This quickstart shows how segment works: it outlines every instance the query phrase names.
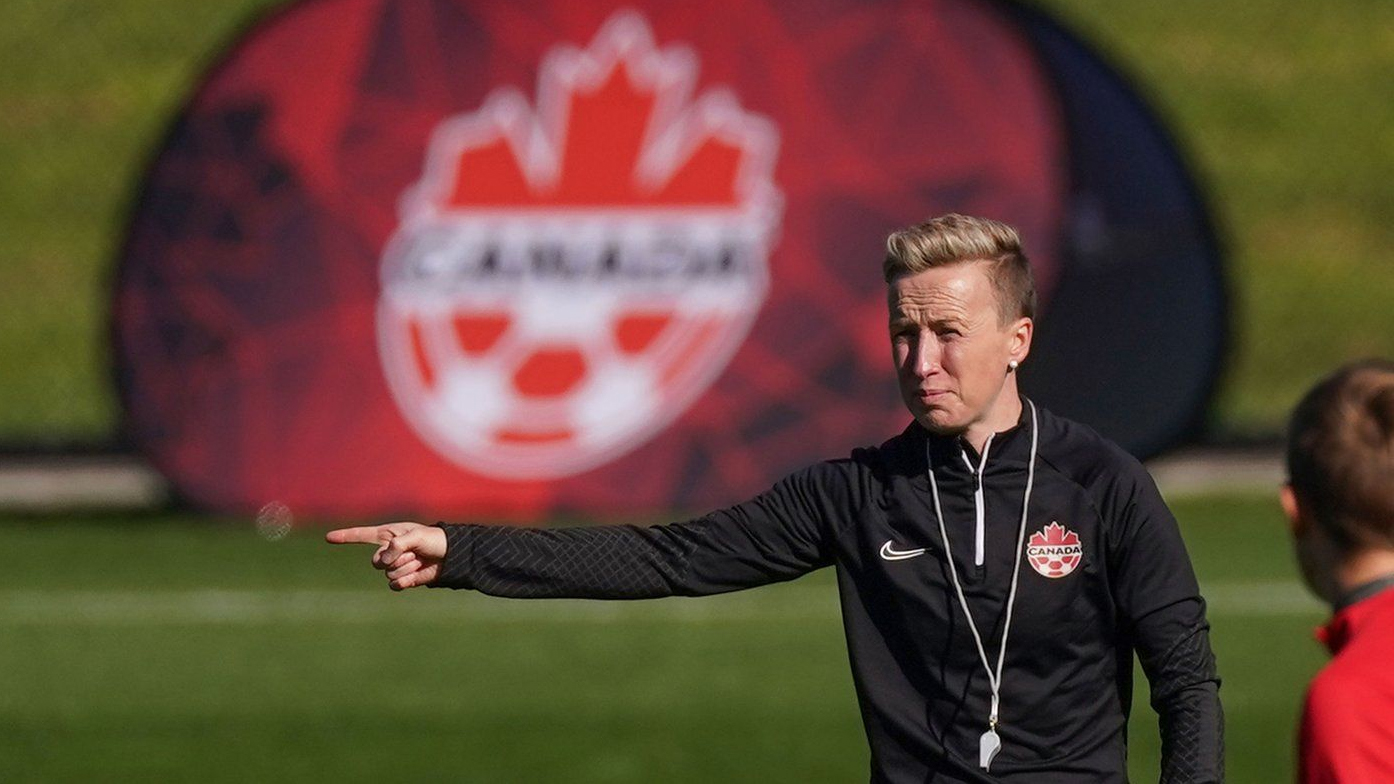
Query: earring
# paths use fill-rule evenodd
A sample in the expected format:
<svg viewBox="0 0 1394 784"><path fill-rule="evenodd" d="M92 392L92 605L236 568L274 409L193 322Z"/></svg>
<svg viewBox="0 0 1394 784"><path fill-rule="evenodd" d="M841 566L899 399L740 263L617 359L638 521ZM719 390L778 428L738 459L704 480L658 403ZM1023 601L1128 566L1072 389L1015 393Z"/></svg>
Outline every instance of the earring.
<svg viewBox="0 0 1394 784"><path fill-rule="evenodd" d="M1008 365L1009 371L1016 371L1019 365L1019 361L1014 359L1009 361Z"/></svg>

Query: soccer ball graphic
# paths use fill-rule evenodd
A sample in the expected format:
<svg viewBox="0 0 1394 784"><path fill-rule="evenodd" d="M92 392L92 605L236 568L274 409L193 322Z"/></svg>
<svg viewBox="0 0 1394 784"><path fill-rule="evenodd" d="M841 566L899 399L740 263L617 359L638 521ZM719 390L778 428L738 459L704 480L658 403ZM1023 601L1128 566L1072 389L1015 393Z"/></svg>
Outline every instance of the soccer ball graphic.
<svg viewBox="0 0 1394 784"><path fill-rule="evenodd" d="M728 92L714 89L693 100L697 59L683 47L656 48L644 19L629 11L612 17L586 51L562 46L547 55L540 70L536 110L516 90L496 90L478 111L448 119L434 134L422 180L404 197L401 224L384 252L378 319L379 351L394 398L417 433L440 454L475 473L502 479L550 479L583 472L633 449L678 417L719 375L747 333L769 287L766 260L778 220L780 198L771 178L778 139L769 121L744 111Z"/></svg>
<svg viewBox="0 0 1394 784"><path fill-rule="evenodd" d="M1051 523L1029 537L1027 544L1027 558L1032 567L1042 576L1053 579L1063 577L1071 573L1082 561L1083 551L1079 535L1056 522Z"/></svg>

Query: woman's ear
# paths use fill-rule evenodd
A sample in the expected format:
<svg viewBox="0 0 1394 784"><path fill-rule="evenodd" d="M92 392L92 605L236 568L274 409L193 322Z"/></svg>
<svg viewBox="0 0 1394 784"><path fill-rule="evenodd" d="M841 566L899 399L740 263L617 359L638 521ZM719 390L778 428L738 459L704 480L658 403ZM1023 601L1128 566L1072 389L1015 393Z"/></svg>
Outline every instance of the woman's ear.
<svg viewBox="0 0 1394 784"><path fill-rule="evenodd" d="M1025 361L1030 352L1034 328L1034 321L1026 316L1017 320L1012 327L1009 348L1009 359L1019 364Z"/></svg>

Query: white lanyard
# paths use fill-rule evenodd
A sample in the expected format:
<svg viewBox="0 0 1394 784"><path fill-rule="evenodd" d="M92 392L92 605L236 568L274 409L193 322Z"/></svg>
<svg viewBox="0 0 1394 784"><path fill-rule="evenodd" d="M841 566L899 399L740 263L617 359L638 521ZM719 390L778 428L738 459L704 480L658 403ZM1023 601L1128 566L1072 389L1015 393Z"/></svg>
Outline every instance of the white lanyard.
<svg viewBox="0 0 1394 784"><path fill-rule="evenodd" d="M991 693L991 705L987 731L980 738L980 766L986 771L1002 745L996 730L998 722L1002 672L1017 588L1030 500L1033 488L1038 445L1038 430L1037 413L1033 402L1028 399L1027 403L1031 409L1032 431L1030 455L1016 550L1016 555L1006 610L1002 637L995 672L990 665L982 638L971 614L951 552L938 492L937 483L931 459L928 470L934 507L952 581L989 682ZM984 467L986 460L986 454L991 438L984 447Z"/></svg>

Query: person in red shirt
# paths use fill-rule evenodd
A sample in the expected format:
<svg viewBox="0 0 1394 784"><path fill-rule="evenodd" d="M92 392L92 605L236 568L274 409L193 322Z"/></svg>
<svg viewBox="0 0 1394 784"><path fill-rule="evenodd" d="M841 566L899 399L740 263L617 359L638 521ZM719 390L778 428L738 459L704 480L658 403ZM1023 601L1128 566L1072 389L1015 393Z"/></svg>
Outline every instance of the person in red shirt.
<svg viewBox="0 0 1394 784"><path fill-rule="evenodd" d="M1335 657L1312 681L1304 706L1299 737L1299 781L1309 784L1394 781L1394 594L1394 529L1394 361L1369 360L1345 366L1316 385L1299 404L1292 415L1287 447L1289 482L1281 491L1281 501L1290 522L1299 564L1308 587L1333 606L1333 618L1317 633Z"/></svg>

